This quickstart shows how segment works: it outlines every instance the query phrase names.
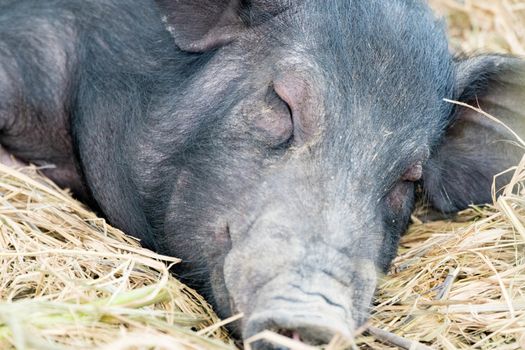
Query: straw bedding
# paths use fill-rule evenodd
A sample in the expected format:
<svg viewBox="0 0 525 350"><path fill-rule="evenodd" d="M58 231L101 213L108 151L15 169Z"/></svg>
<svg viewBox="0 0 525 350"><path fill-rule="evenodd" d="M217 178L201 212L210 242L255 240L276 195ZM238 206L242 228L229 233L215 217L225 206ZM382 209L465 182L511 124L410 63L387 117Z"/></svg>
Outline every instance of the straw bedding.
<svg viewBox="0 0 525 350"><path fill-rule="evenodd" d="M231 320L220 322L208 305L199 295L176 280L168 271L170 264L177 264L177 259L158 255L141 248L136 240L111 227L32 169L25 169L21 172L0 165L0 349L236 349L221 326ZM335 350L347 347L383 349L405 348L420 349L525 349L525 160L515 168L512 182L492 206L467 210L452 220L421 223L416 215L409 233L403 238L399 256L394 262L391 273L381 283L369 322L352 344L344 344L336 338L326 349ZM453 0L429 0L451 23L452 45L454 49L469 52L481 50L525 54L525 1L494 0L459 1ZM259 336L296 349L312 348L270 333Z"/></svg>
<svg viewBox="0 0 525 350"><path fill-rule="evenodd" d="M158 255L141 248L137 241L108 225L32 169L26 169L21 173L0 164L0 349L15 347L19 349L90 349L103 345L107 349L148 348L153 345L171 349L234 349L220 340L227 340L227 334L219 327L212 326L219 321L208 305L199 295L176 280L168 271L170 264L177 263L178 259Z"/></svg>

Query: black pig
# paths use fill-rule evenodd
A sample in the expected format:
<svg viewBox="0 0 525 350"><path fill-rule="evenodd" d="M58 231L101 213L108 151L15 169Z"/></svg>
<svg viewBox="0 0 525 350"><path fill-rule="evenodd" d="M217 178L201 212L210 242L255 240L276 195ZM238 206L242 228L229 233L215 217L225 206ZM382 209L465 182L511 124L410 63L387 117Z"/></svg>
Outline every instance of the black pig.
<svg viewBox="0 0 525 350"><path fill-rule="evenodd" d="M348 337L365 321L379 272L387 271L401 234L406 230L416 198L415 188L420 183L430 203L439 211L452 212L491 200L490 187L494 175L518 162L523 152L506 129L475 112L443 101L453 99L480 106L525 135L525 63L518 58L490 55L456 59L450 53L442 24L436 21L424 1L415 0L109 0L0 0L0 142L6 151L25 162L55 166L43 171L60 185L74 189L76 195L100 210L114 225L135 236L151 249L184 258L179 273L211 299L222 317L241 311L245 316L238 330L244 339L266 328L293 335L313 344L325 342L336 332Z"/></svg>

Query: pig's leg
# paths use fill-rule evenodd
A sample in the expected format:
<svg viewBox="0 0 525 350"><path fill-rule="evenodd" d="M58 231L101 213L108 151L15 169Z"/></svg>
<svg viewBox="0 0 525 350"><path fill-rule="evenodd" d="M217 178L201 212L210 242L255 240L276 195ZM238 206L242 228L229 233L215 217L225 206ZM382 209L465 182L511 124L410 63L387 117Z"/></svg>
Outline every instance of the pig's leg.
<svg viewBox="0 0 525 350"><path fill-rule="evenodd" d="M16 118L15 108L13 108L14 96L15 92L12 85L12 79L7 72L8 66L5 52L7 48L4 48L4 56L0 50L0 127L0 135L2 135L10 128L8 126L10 121ZM1 141L2 137L0 136L0 163L9 167L18 168L26 166L27 164L17 158L3 146Z"/></svg>
<svg viewBox="0 0 525 350"><path fill-rule="evenodd" d="M86 199L87 195L76 155L70 130L70 115L74 81L74 67L76 63L75 46L72 26L68 25L68 18L48 17L53 16L61 17L59 9L53 12L46 11L46 3L42 3L34 8L25 8L26 2L14 2L3 8L0 17L0 144L2 148L0 152L0 161L5 164L16 166L30 163L44 168L42 172L62 187L71 188L81 199Z"/></svg>

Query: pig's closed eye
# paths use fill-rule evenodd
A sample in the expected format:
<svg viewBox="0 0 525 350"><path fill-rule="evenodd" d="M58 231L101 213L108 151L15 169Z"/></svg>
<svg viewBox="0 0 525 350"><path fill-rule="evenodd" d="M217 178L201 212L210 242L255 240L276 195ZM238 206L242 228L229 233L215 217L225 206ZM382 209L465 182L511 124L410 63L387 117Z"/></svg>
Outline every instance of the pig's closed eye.
<svg viewBox="0 0 525 350"><path fill-rule="evenodd" d="M414 186L413 184L421 179L423 173L422 162L419 161L414 163L408 168L406 170L401 177L400 181L395 185L386 198L389 208L395 212L399 212L413 204L412 202L414 197Z"/></svg>
<svg viewBox="0 0 525 350"><path fill-rule="evenodd" d="M421 179L423 172L423 168L422 163L423 162L419 161L410 166L405 172L402 177L402 181L415 182L419 181Z"/></svg>
<svg viewBox="0 0 525 350"><path fill-rule="evenodd" d="M265 103L266 107L256 122L256 127L264 132L264 137L268 144L273 148L281 148L289 146L292 143L294 134L294 128L292 114L290 107L275 91L272 86L270 86L265 97Z"/></svg>

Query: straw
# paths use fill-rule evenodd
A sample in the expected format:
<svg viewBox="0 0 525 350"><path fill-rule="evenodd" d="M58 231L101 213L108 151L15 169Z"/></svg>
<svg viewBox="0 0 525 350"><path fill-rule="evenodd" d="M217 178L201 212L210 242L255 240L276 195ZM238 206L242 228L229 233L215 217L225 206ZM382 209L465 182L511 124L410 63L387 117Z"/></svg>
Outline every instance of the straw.
<svg viewBox="0 0 525 350"><path fill-rule="evenodd" d="M220 322L204 299L169 274L169 267L179 262L176 258L160 255L142 248L137 241L112 227L36 172L34 168L16 170L0 165L0 349L236 349L223 326L240 319L241 314ZM410 231L402 239L399 255L394 262L390 274L381 281L372 309L370 321L358 331L352 342L337 335L324 349L329 350L360 349L516 349L525 348L525 159L511 170L513 174L511 182L492 205L466 210L453 219L424 223L416 211ZM483 51L525 55L525 0L430 0L431 5L449 22L453 50L469 53ZM247 349L259 340L299 350L316 348L278 334L266 331L247 340Z"/></svg>
<svg viewBox="0 0 525 350"><path fill-rule="evenodd" d="M209 306L197 293L177 281L169 272L169 266L180 261L176 258L160 255L142 248L136 240L109 226L85 207L37 173L34 168L24 169L20 172L0 164L0 348L37 349L56 349L67 348L90 349L100 346L111 348L141 348L136 344L144 344L144 348L155 345L157 338L159 347L169 338L169 348L186 349L230 349L234 348L218 319ZM144 337L141 342L133 343L133 347L127 347L127 341L143 333Z"/></svg>

